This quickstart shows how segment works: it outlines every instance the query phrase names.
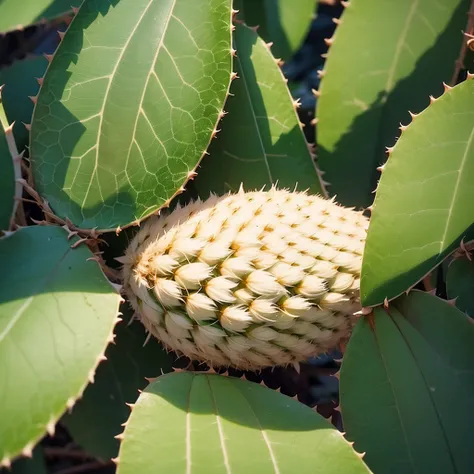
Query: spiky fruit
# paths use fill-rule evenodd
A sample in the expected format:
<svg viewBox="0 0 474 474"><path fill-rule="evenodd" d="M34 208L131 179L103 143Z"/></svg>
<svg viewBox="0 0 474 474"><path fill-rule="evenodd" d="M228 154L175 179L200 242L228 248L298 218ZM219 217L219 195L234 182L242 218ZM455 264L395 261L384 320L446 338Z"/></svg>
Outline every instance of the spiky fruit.
<svg viewBox="0 0 474 474"><path fill-rule="evenodd" d="M155 217L148 220L130 244L123 259L124 287L130 302L147 329L170 349L213 366L229 366L251 370L298 362L333 348L350 334L355 314L360 309L359 299L360 269L368 222L362 214L320 197L274 189L267 192L241 192L221 197L213 196L203 202L198 200L163 217Z"/></svg>

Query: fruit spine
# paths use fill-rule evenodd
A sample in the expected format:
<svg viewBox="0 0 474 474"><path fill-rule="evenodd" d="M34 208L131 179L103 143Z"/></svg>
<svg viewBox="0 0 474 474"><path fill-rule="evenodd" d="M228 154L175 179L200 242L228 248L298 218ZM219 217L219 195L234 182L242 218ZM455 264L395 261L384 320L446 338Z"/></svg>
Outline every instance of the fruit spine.
<svg viewBox="0 0 474 474"><path fill-rule="evenodd" d="M269 192L240 192L221 197L212 196L204 202L200 200L178 208L168 215L149 219L135 236L122 259L124 287L130 303L147 329L170 349L213 366L228 366L251 370L272 366L295 363L334 348L349 335L359 303L360 269L368 221L362 214L343 207L321 197L272 188Z"/></svg>

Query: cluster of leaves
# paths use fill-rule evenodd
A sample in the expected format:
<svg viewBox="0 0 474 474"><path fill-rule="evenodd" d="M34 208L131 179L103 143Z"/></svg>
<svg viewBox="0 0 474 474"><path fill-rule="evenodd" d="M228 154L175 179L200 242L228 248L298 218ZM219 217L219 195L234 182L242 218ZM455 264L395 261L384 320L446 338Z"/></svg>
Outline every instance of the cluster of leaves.
<svg viewBox="0 0 474 474"><path fill-rule="evenodd" d="M306 33L315 1L305 0L296 9L285 0L59 0L0 1L0 32L43 20L67 23L54 56L28 57L0 70L2 101L0 105L0 226L1 230L0 343L0 469L19 457L33 457L28 468L21 459L12 465L19 472L45 470L42 454L34 448L45 434L54 432L58 419L89 453L105 460L117 456L119 474L163 472L295 472L354 473L470 473L474 464L469 438L473 418L474 362L474 271L470 251L474 218L474 81L467 64L474 31L474 7L469 0L447 0L443 2L351 0L337 23L317 96L317 161L325 179L315 166L312 146L308 146L280 64L294 53ZM174 358L152 340L144 348L145 330L130 315L119 293L120 276L113 264L141 220L184 199L236 190L242 182L247 190L273 184L337 197L342 204L370 210L371 218L362 271L361 301L364 309L347 347L340 374L340 404L346 437L311 408L258 384L213 373L170 373ZM379 179L374 205L372 193Z"/></svg>

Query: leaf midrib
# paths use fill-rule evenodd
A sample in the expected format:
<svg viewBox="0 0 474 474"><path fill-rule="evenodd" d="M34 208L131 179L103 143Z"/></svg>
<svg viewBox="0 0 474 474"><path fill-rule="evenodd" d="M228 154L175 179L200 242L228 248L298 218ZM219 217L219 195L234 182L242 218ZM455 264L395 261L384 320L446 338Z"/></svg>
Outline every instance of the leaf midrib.
<svg viewBox="0 0 474 474"><path fill-rule="evenodd" d="M466 148L462 158L460 166L458 171L458 175L454 189L453 194L444 231L443 236L440 242L440 248L439 253L442 253L445 249L447 234L449 229L454 207L456 202L463 173L463 170L466 164L469 154L470 147L474 145L474 127L471 132L470 136L467 142Z"/></svg>
<svg viewBox="0 0 474 474"><path fill-rule="evenodd" d="M416 11L419 5L419 0L414 0L410 10L408 14L405 27L402 31L402 33L397 44L394 57L390 68L389 73L385 87L385 89L387 92L392 89L395 75L397 68L401 55L402 50L404 45L409 31Z"/></svg>
<svg viewBox="0 0 474 474"><path fill-rule="evenodd" d="M125 43L113 69L110 75L108 84L104 96L101 109L99 113L99 122L96 143L96 154L94 167L91 174L91 178L82 203L81 207L84 208L92 185L93 179L97 171L99 158L100 142L100 137L102 133L103 120L104 116L105 108L114 78L116 73L128 47L134 36L150 7L153 4L154 0L150 0L131 32Z"/></svg>
<svg viewBox="0 0 474 474"><path fill-rule="evenodd" d="M240 392L247 404L254 417L257 424L262 435L262 437L269 452L270 457L275 474L280 474L279 466L278 465L275 454L272 447L271 443L257 415L245 393L237 383L234 383L233 386Z"/></svg>
<svg viewBox="0 0 474 474"><path fill-rule="evenodd" d="M243 65L239 58L237 59L240 65L240 71L242 75L242 79L252 114L252 115L257 133L258 139L262 150L263 156L263 160L266 166L268 175L271 183L274 183L270 168L264 144L262 138L259 125L257 120L257 116L250 93L247 85L247 81Z"/></svg>
<svg viewBox="0 0 474 474"><path fill-rule="evenodd" d="M154 57L144 86L142 95L140 99L138 110L134 126L134 128L131 140L127 154L125 167L127 169L133 144L136 139L136 133L139 119L141 111L142 111L148 121L148 119L143 108L143 103L148 87L150 79L155 68L158 56L163 46L167 28L169 24L175 8L177 0L173 0L173 2L170 8L168 16L164 25L163 32L162 36L159 43L157 47L156 53ZM164 91L164 89L160 81L160 85ZM150 122L150 126L154 132L153 128Z"/></svg>
<svg viewBox="0 0 474 474"><path fill-rule="evenodd" d="M439 424L442 435L448 449L449 457L451 461L453 469L457 473L459 472L456 465L448 438L446 433L438 410L428 383L423 372L416 356L410 344L402 330L393 317L392 316L392 320L400 335L405 343L407 348L412 356L422 380L425 386L426 392L431 402L434 411L436 415L436 418ZM426 339L423 334L419 333L425 342L431 347L431 345ZM399 317L404 317L401 313L397 311Z"/></svg>
<svg viewBox="0 0 474 474"><path fill-rule="evenodd" d="M391 392L395 403L395 407L397 411L399 423L402 430L403 435L406 449L410 462L412 468L414 472L417 472L410 448L410 443L409 445L407 434L402 418L397 397L394 389L394 385L391 379L383 352L382 351L382 346L380 343L378 335L376 331L369 328L369 331L373 333L380 357L383 364Z"/></svg>
<svg viewBox="0 0 474 474"><path fill-rule="evenodd" d="M217 402L208 376L206 376L206 379L212 399L212 401L216 418L216 423L220 441L223 458L224 462L224 466L227 474L232 474L231 468L230 464L226 445L225 440L224 432L222 428L221 417L218 410L217 406Z"/></svg>

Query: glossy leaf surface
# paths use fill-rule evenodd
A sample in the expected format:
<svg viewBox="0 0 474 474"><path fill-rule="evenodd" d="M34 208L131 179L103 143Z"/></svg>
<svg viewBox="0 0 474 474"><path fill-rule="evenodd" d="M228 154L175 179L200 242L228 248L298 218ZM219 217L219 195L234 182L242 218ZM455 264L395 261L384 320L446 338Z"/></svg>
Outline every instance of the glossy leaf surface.
<svg viewBox="0 0 474 474"><path fill-rule="evenodd" d="M68 240L66 231L59 227L49 226L25 227L0 241L0 265L2 272L0 279L0 359L2 363L0 374L0 420L0 464L23 452L28 452L47 430L52 431L57 420L68 406L72 407L76 398L82 393L100 360L111 337L116 320L120 297L106 279L95 261L91 260L92 254L84 244L74 249L75 238Z"/></svg>
<svg viewBox="0 0 474 474"><path fill-rule="evenodd" d="M231 63L231 0L211 0L204 2L189 0L123 0L117 1L97 0L85 2L72 22L45 76L33 117L31 136L32 165L37 189L60 217L69 217L77 227L108 230L126 226L149 215L168 203L173 196L179 193L208 146L222 110L230 81Z"/></svg>
<svg viewBox="0 0 474 474"><path fill-rule="evenodd" d="M341 405L344 424L348 439L355 441L355 450L367 452L366 461L373 471L380 474L406 474L432 472L447 474L471 474L474 459L470 434L474 420L474 402L472 395L474 388L474 326L467 316L443 300L425 293L414 291L391 303L387 312L380 308L375 308L375 316L362 318L358 321L344 356L340 380Z"/></svg>
<svg viewBox="0 0 474 474"><path fill-rule="evenodd" d="M442 82L450 83L463 38L461 33L466 25L470 0L400 0L394 1L352 0L344 12L330 48L321 85L317 108L318 126L318 162L325 173L325 180L332 184L328 190L344 205L362 207L371 206L379 174L375 169L386 161L385 147L392 146L400 134L399 126L410 121L409 110L417 114L429 104L429 95L439 96L442 91Z"/></svg>
<svg viewBox="0 0 474 474"><path fill-rule="evenodd" d="M289 92L284 78L269 49L253 30L243 25L236 25L234 36L234 48L238 51L233 66L239 77L232 82L231 95L225 106L227 114L221 125L221 131L211 145L208 156L201 162L195 184L202 197L207 197L210 190L219 193L238 190L242 182L246 191L275 183L282 187L301 190L309 189L314 193L321 193L321 185Z"/></svg>
<svg viewBox="0 0 474 474"><path fill-rule="evenodd" d="M248 472L289 474L295 472L296 465L300 474L365 473L369 472L368 468L336 429L317 413L295 400L259 385L238 379L216 375L196 374L188 372L162 376L150 385L140 396L126 427L120 451L118 474L169 472L194 474L243 473Z"/></svg>
<svg viewBox="0 0 474 474"><path fill-rule="evenodd" d="M399 295L415 284L457 247L474 222L474 206L470 205L474 200L474 110L474 80L469 79L444 94L413 120L397 142L385 167L377 192L368 233L362 268L361 287L361 297L363 305L372 306Z"/></svg>

